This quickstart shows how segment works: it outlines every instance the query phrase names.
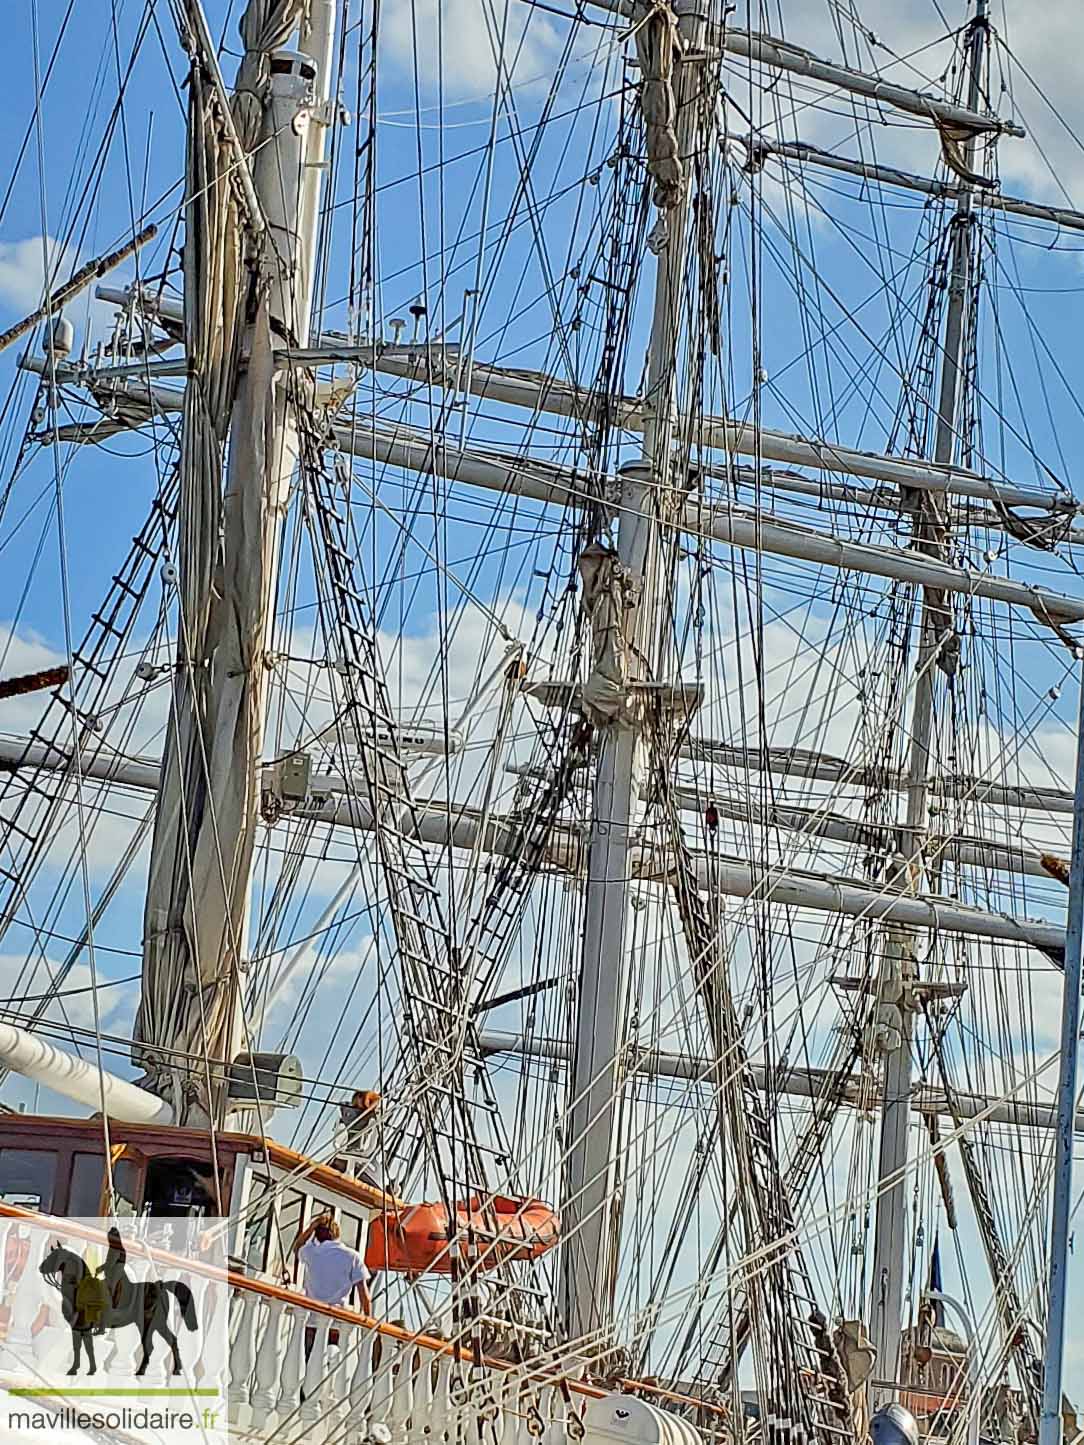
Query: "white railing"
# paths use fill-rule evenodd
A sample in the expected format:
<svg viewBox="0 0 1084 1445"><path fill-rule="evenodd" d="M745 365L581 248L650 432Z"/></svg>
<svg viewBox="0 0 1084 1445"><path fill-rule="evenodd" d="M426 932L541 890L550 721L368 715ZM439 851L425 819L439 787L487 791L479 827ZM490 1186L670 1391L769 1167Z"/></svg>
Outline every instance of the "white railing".
<svg viewBox="0 0 1084 1445"><path fill-rule="evenodd" d="M701 1436L688 1422L631 1394L602 1392L579 1381L562 1381L555 1373L532 1375L532 1365L510 1366L469 1356L459 1360L448 1343L366 1320L347 1311L318 1306L290 1292L233 1276L231 1283L230 1414L237 1433L284 1442L318 1441L333 1445L465 1445L483 1440L486 1445L564 1445L568 1442L601 1445L627 1440L642 1445L701 1445Z"/></svg>
<svg viewBox="0 0 1084 1445"><path fill-rule="evenodd" d="M689 1401L671 1395L667 1411L631 1392L607 1392L563 1373L559 1362L511 1365L456 1351L448 1342L367 1318L349 1310L315 1303L299 1293L253 1278L187 1261L196 1308L207 1339L227 1340L224 1329L213 1335L207 1327L228 1302L228 1398L232 1440L284 1445L498 1445L704 1445L700 1433L676 1412ZM103 1246L106 1236L70 1221L53 1221L12 1206L0 1205L0 1217L19 1222L25 1259L1 1259L3 1304L9 1311L2 1331L4 1359L17 1359L30 1374L48 1369L50 1377L65 1369L72 1356L72 1337L56 1304L43 1310L40 1265L57 1227ZM167 1362L160 1350L145 1383L164 1383ZM134 1333L124 1346L124 1373L135 1373ZM163 1266L180 1263L177 1257L150 1247L144 1252Z"/></svg>

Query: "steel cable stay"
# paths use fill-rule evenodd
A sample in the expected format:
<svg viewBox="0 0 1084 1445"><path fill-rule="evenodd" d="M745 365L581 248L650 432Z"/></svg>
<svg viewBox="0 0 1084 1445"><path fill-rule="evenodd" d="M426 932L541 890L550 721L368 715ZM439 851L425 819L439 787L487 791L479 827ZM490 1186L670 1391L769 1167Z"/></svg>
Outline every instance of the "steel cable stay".
<svg viewBox="0 0 1084 1445"><path fill-rule="evenodd" d="M182 953L180 912L151 916L139 1052L158 1097L137 1102L196 1130L220 1187L244 1129L265 1140L259 1184L233 1182L245 1244L267 1221L266 1266L288 1265L287 1222L345 1169L382 1228L399 1206L370 1188L435 1199L445 1277L386 1281L386 1309L449 1337L458 1393L440 1415L441 1363L383 1329L381 1370L397 1383L396 1445L433 1399L432 1434L550 1424L540 1372L592 1376L609 1403L654 1399L671 1434L797 1445L865 1437L865 1407L942 1392L960 1438L1019 1396L1035 1418L1048 1233L1043 1216L1054 1139L1047 996L1073 960L1078 895L1062 928L1068 814L1065 686L1079 659L1078 533L1065 426L1081 409L1042 308L1070 308L1033 243L1064 247L1072 211L1003 194L1024 72L978 18L878 38L829 0L831 62L799 47L793 14L765 36L691 0L552 7L477 0L475 71L459 74L469 27L330 0L247 0L238 94L199 0L166 7L189 40L189 170L181 203L134 139L151 70L177 77L180 52L146 5L105 25L65 202L40 227L76 247L58 268L42 243L45 300L94 253L95 194L116 194L134 235L158 223L103 342L72 357L55 329L0 412L0 553L15 566L4 655L19 658L45 607L42 561L61 532L63 567L75 566L75 477L130 463L154 502L81 643L68 637L71 696L27 692L47 656L13 668L12 728L0 738L0 935L20 941L1 1033L48 1050L69 1036L105 1091L127 1083L105 1070L132 1045L119 1011L125 896L148 818L200 814L199 833L163 850L176 890L196 900L190 997L163 985ZM360 1329L340 1319L344 1356L326 1354L331 1316L319 1315L311 1370L297 1302L246 1291L238 1337L284 1403L256 1432L320 1421L330 1439L348 1435L346 1367L366 1369ZM507 1198L562 1214L558 1246L531 1265L482 1258ZM55 50L38 40L33 124L40 140L71 31L64 17ZM972 1337L958 1353L935 1308L942 1259ZM209 727L194 726L182 769L159 713L168 693L174 732L208 689ZM929 181L896 167L907 129L937 148ZM361 1084L379 1097L365 1141L350 1132ZM501 1377L466 1363L492 1344L517 1362ZM297 1113L268 1118L291 1068ZM271 1315L291 1329L289 1360L267 1343ZM57 605L70 617L81 584L65 569ZM1065 140L1037 155L1068 183ZM72 974L93 945L91 995ZM256 1096L240 1116L239 1064ZM480 147L449 136L476 121ZM1052 92L1048 124L1072 118Z"/></svg>

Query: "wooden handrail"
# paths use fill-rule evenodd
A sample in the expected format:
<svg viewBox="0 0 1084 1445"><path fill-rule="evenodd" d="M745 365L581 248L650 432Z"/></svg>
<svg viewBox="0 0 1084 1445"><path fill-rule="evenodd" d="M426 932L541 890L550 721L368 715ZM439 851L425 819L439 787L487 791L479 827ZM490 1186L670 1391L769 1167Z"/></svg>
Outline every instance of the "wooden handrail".
<svg viewBox="0 0 1084 1445"><path fill-rule="evenodd" d="M129 1252L226 1284L231 1289L247 1291L340 1323L358 1326L400 1344L413 1345L437 1355L451 1355L467 1364L507 1372L524 1367L524 1378L539 1386L565 1383L570 1391L585 1398L604 1398L608 1391L583 1381L564 1377L557 1367L534 1368L475 1354L470 1347L410 1330L343 1307L319 1302L288 1288L230 1270L222 1270L149 1245L140 1239L124 1240ZM48 1216L0 1201L0 1216L15 1219L48 1233L59 1233L78 1236L98 1245L108 1246L108 1234L70 1220ZM688 1407L729 1419L727 1408L645 1382L622 1378L620 1388L629 1394L648 1394Z"/></svg>
<svg viewBox="0 0 1084 1445"><path fill-rule="evenodd" d="M727 1407L667 1389L652 1382L646 1382L628 1378L623 1378L618 1381L621 1389L627 1393L637 1395L648 1394L692 1408L706 1412L727 1420L731 1419L731 1412Z"/></svg>
<svg viewBox="0 0 1084 1445"><path fill-rule="evenodd" d="M361 1326L401 1344L413 1344L437 1354L453 1355L471 1365L479 1365L507 1372L517 1367L510 1362L476 1356L471 1348L391 1324L343 1307L316 1301L293 1290L228 1269L223 1270L147 1244L140 1239L129 1239L124 1242L128 1252L225 1284L230 1288L247 1291L339 1322ZM0 1217L13 1218L49 1234L73 1235L103 1247L108 1247L108 1235L103 1231L82 1225L75 1221L40 1214L0 1201ZM600 1399L606 1392L583 1382L569 1379L569 1389ZM559 1372L548 1374L538 1372L531 1377L547 1383L558 1383L562 1377Z"/></svg>

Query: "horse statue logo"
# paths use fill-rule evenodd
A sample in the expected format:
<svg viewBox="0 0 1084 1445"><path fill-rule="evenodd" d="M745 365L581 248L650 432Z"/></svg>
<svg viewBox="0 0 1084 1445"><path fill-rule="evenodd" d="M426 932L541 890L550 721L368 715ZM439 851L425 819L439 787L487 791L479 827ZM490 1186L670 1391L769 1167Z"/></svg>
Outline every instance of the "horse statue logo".
<svg viewBox="0 0 1084 1445"><path fill-rule="evenodd" d="M72 1332L74 1356L69 1376L78 1375L82 1351L86 1352L90 1375L97 1373L93 1337L134 1324L140 1331L143 1354L136 1375L144 1375L152 1354L154 1334L162 1336L172 1352L172 1374L179 1375L182 1369L177 1337L169 1325L170 1297L175 1298L188 1331L198 1329L192 1290L181 1280L132 1282L125 1269L127 1257L122 1238L115 1227L108 1231L109 1246L105 1265L93 1270L80 1256L63 1247L59 1239L40 1264L40 1273L62 1296L64 1318Z"/></svg>

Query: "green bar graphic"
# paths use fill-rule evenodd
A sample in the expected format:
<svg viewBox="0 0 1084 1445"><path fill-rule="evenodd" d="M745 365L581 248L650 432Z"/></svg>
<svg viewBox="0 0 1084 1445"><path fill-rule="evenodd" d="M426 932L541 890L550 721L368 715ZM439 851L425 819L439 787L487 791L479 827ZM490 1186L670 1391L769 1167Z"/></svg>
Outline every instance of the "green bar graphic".
<svg viewBox="0 0 1084 1445"><path fill-rule="evenodd" d="M12 1387L5 1393L19 1397L119 1397L142 1398L221 1398L221 1391L214 1389L162 1389L70 1387Z"/></svg>

